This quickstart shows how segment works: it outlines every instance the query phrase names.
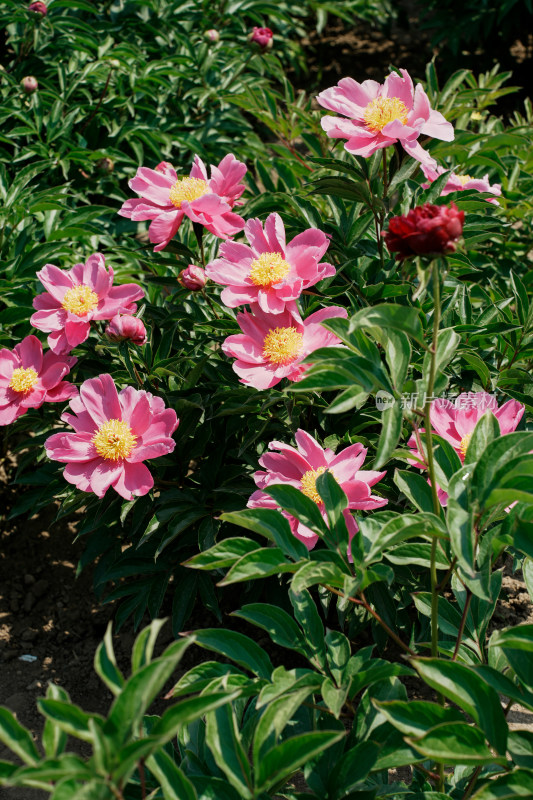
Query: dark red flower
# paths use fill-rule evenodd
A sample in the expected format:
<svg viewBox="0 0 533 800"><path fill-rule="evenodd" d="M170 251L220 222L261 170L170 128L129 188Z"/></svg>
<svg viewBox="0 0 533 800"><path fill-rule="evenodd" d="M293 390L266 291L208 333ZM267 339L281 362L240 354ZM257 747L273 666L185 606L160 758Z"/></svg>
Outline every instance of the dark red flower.
<svg viewBox="0 0 533 800"><path fill-rule="evenodd" d="M443 205L439 206L427 203L410 210L407 215L397 216L390 219L388 230L382 233L390 252L397 252L396 259L401 260L417 255L433 255L454 252L456 248L455 242L459 239L462 234L464 219L464 212L459 210L453 202L448 206Z"/></svg>
<svg viewBox="0 0 533 800"><path fill-rule="evenodd" d="M46 16L48 11L45 3L40 0L35 0L29 4L28 9L30 11L41 15Z"/></svg>

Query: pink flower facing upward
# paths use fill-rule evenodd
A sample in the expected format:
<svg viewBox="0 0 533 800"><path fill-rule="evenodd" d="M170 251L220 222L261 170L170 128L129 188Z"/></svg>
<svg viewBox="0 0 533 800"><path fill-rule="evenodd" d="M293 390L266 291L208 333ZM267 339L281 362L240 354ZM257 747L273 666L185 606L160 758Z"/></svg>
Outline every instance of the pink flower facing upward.
<svg viewBox="0 0 533 800"><path fill-rule="evenodd" d="M113 287L113 268L106 269L103 255L98 253L90 256L84 264L78 263L70 270L62 270L49 263L36 275L47 291L34 298L33 305L36 310L29 321L35 328L49 333L48 344L54 353L65 354L88 338L91 320L109 320L119 312L132 313L136 310L135 301L145 296L143 289L136 284L125 284Z"/></svg>
<svg viewBox="0 0 533 800"><path fill-rule="evenodd" d="M37 408L46 402L65 402L77 393L76 387L63 379L77 361L77 357L61 357L48 350L44 355L41 342L33 335L29 335L11 350L7 349L0 350L0 426L9 424L32 408Z"/></svg>
<svg viewBox="0 0 533 800"><path fill-rule="evenodd" d="M479 419L487 412L493 413L499 423L501 435L508 434L516 430L525 409L524 405L513 399L509 400L499 407L495 397L485 392L467 392L459 395L454 402L442 398L438 398L432 402L430 416L432 427L432 432L440 436L451 444L463 463L464 461L473 432ZM416 457L424 463L414 462L413 464L423 470L427 469L423 453L420 448L414 433L408 441L408 446ZM447 506L448 494L438 486L438 497L443 506ZM420 432L425 433L422 428Z"/></svg>
<svg viewBox="0 0 533 800"><path fill-rule="evenodd" d="M283 221L276 212L268 216L264 227L258 218L247 221L244 231L250 246L232 241L224 242L220 248L221 256L206 266L206 273L210 279L227 287L221 292L221 300L227 306L232 308L247 303L257 303L262 311L273 314L279 314L299 297L303 291L324 278L335 274L335 268L327 262L319 263L329 244L327 236L317 228L311 228L298 235L287 244Z"/></svg>
<svg viewBox="0 0 533 800"><path fill-rule="evenodd" d="M93 492L101 498L111 485L118 494L128 500L135 496L145 495L153 486L153 477L142 461L171 453L176 443L171 437L179 423L174 410L166 408L162 399L142 390L127 386L118 393L110 374L104 374L81 384L79 395L69 401L73 414L64 413L61 418L75 429L75 433L58 432L47 439L45 446L49 458L67 464L64 470L64 478L82 491Z"/></svg>
<svg viewBox="0 0 533 800"><path fill-rule="evenodd" d="M327 116L321 119L321 125L329 137L347 139L345 149L352 154L368 157L378 150L400 142L406 152L420 162L430 164L435 162L417 141L421 134L451 142L454 138L453 126L447 122L441 113L431 108L428 97L419 83L415 89L407 70L401 69L401 76L393 72L380 84L372 80L367 80L360 84L351 78L344 78L334 87L325 90L317 96L318 102L325 108L343 115L347 118Z"/></svg>
<svg viewBox="0 0 533 800"><path fill-rule="evenodd" d="M368 450L359 443L349 446L336 455L329 449L323 449L314 438L300 428L295 435L297 448L275 441L269 444L269 450L280 451L275 453L266 453L258 462L267 471L257 471L253 476L259 490L252 494L247 504L250 508L279 508L273 499L263 491L267 487L278 484L289 484L300 490L317 504L327 521L324 505L316 488L316 479L327 470L331 472L347 496L349 503L349 509L372 510L386 505L387 500L371 494L371 487L383 478L386 473L361 469ZM315 546L319 537L295 518L287 513L283 512L289 521L293 533L310 550ZM356 522L346 508L344 515L351 540L357 529Z"/></svg>
<svg viewBox="0 0 533 800"><path fill-rule="evenodd" d="M134 221L152 220L149 227L149 237L151 242L156 244L153 251L160 251L167 246L178 230L185 216L203 226L217 237L225 239L239 232L244 226L244 219L231 211L246 187L240 182L247 170L246 166L229 153L217 167L211 165L211 179L207 174L206 168L199 157L195 156L192 169L188 177L179 177L173 167L167 162L161 162L155 170L143 167L139 168L136 175L129 183L130 188L138 194L140 199L128 199L117 213Z"/></svg>
<svg viewBox="0 0 533 800"><path fill-rule="evenodd" d="M461 175L450 172L446 183L440 192L441 196L445 196L452 192L467 190L475 190L481 192L490 193L497 196L501 195L501 184L490 184L488 178L488 173L482 178L475 178L467 174ZM427 188L435 180L447 170L443 166L428 165L422 164L422 170L429 183L423 184L423 188ZM486 201L499 206L498 201L494 198L488 198Z"/></svg>
<svg viewBox="0 0 533 800"><path fill-rule="evenodd" d="M232 367L243 383L261 390L270 388L286 377L291 381L300 381L311 364L301 364L304 358L316 349L340 344L339 338L322 327L321 322L336 317L347 317L346 309L339 307L328 307L311 314L304 322L297 313L286 310L280 314L267 314L254 305L252 314L246 311L238 314L236 318L243 334L232 335L226 338L222 346L223 353L237 359Z"/></svg>

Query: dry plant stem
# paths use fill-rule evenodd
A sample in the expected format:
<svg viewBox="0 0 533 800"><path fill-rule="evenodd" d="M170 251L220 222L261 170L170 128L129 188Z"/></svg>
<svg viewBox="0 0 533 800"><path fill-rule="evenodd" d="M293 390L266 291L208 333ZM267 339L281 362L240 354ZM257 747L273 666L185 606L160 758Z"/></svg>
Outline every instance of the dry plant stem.
<svg viewBox="0 0 533 800"><path fill-rule="evenodd" d="M470 604L472 597L472 592L467 588L467 594L464 607L457 638L452 660L455 661L458 654L459 649L462 639L467 616Z"/></svg>
<svg viewBox="0 0 533 800"><path fill-rule="evenodd" d="M415 656L416 654L410 647L403 642L397 634L396 634L370 605L361 591L361 599L350 597L347 598L355 604L363 606L368 613L371 614L386 632L390 638L394 640L402 650L410 655ZM340 591L328 585L324 585L326 589L340 597L345 598L345 595Z"/></svg>
<svg viewBox="0 0 533 800"><path fill-rule="evenodd" d="M142 800L146 800L146 781L145 774L144 761L142 758L138 763L138 768L141 786L141 794Z"/></svg>
<svg viewBox="0 0 533 800"><path fill-rule="evenodd" d="M466 788L465 794L463 796L463 800L467 800L471 795L478 777L481 771L482 767L478 766L475 770Z"/></svg>
<svg viewBox="0 0 533 800"><path fill-rule="evenodd" d="M100 97L98 102L94 110L89 116L83 125L80 129L80 134L82 134L88 126L97 113L102 103L107 92L110 80L114 68L111 68L108 74L107 79Z"/></svg>

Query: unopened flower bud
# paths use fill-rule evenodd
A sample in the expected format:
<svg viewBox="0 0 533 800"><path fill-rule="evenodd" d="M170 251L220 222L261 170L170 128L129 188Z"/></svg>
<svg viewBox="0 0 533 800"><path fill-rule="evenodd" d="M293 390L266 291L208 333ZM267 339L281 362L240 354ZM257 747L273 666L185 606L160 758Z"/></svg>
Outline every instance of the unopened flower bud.
<svg viewBox="0 0 533 800"><path fill-rule="evenodd" d="M173 173L174 171L173 165L170 162L162 161L155 167L155 171L165 174L170 174L171 170Z"/></svg>
<svg viewBox="0 0 533 800"><path fill-rule="evenodd" d="M43 17L47 15L48 10L46 4L41 0L33 0L28 6L28 10L38 14L42 15Z"/></svg>
<svg viewBox="0 0 533 800"><path fill-rule="evenodd" d="M27 76L22 79L21 84L23 89L25 93L30 94L34 92L39 88L37 79L33 76Z"/></svg>
<svg viewBox="0 0 533 800"><path fill-rule="evenodd" d="M113 172L114 168L114 162L110 157L106 157L99 159L96 163L96 167L99 172L106 174Z"/></svg>
<svg viewBox="0 0 533 800"><path fill-rule="evenodd" d="M273 45L273 33L271 29L264 27L254 27L252 33L248 36L249 41L258 45L263 50L271 49Z"/></svg>
<svg viewBox="0 0 533 800"><path fill-rule="evenodd" d="M396 216L390 219L388 230L383 233L389 251L397 253L396 260L402 260L417 255L436 255L454 252L456 248L455 242L462 234L464 219L464 211L459 211L456 205L452 203L448 206L438 206L427 203L409 210L407 215Z"/></svg>
<svg viewBox="0 0 533 800"><path fill-rule="evenodd" d="M215 43L219 41L220 40L220 36L219 32L215 29L210 29L205 32L204 37L209 41Z"/></svg>
<svg viewBox="0 0 533 800"><path fill-rule="evenodd" d="M193 265L189 265L187 268L181 271L178 277L178 282L186 288L192 291L199 291L203 289L207 281L207 277L203 268Z"/></svg>
<svg viewBox="0 0 533 800"><path fill-rule="evenodd" d="M142 320L134 316L126 314L122 315L116 314L110 321L105 330L105 335L112 341L118 342L126 340L130 340L135 344L140 346L145 344L147 340L147 336L146 329Z"/></svg>
<svg viewBox="0 0 533 800"><path fill-rule="evenodd" d="M114 69L119 69L121 65L120 61L117 59L110 59L108 62L110 66Z"/></svg>

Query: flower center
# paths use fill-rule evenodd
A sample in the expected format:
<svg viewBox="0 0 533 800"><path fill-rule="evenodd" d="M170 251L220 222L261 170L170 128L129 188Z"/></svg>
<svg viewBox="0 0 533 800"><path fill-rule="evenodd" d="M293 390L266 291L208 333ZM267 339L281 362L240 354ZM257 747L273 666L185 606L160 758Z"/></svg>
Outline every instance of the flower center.
<svg viewBox="0 0 533 800"><path fill-rule="evenodd" d="M175 207L179 209L184 201L190 202L197 199L210 192L209 184L205 180L190 177L186 177L177 180L170 189L169 197L170 201Z"/></svg>
<svg viewBox="0 0 533 800"><path fill-rule="evenodd" d="M457 175L456 173L455 177L461 184L463 186L470 181L473 180L472 176L468 175L469 174L463 175Z"/></svg>
<svg viewBox="0 0 533 800"><path fill-rule="evenodd" d="M10 388L19 393L25 393L31 391L38 379L38 373L32 368L25 368L22 367L14 369L9 386Z"/></svg>
<svg viewBox="0 0 533 800"><path fill-rule="evenodd" d="M286 365L291 363L297 358L303 343L303 334L297 331L296 327L279 327L269 331L263 342L263 357L272 363L282 365Z"/></svg>
<svg viewBox="0 0 533 800"><path fill-rule="evenodd" d="M249 277L255 285L269 288L283 280L290 270L290 264L282 258L280 254L276 252L267 252L262 254L251 262Z"/></svg>
<svg viewBox="0 0 533 800"><path fill-rule="evenodd" d="M459 447L461 453L465 458L467 451L471 438L472 434L471 433L464 435L461 441Z"/></svg>
<svg viewBox="0 0 533 800"><path fill-rule="evenodd" d="M88 286L83 283L66 291L62 303L62 307L66 310L78 316L83 317L97 306L99 301L98 295Z"/></svg>
<svg viewBox="0 0 533 800"><path fill-rule="evenodd" d="M109 421L100 426L92 441L98 454L105 459L116 461L128 457L135 446L137 437L133 433L127 422L115 419L110 419Z"/></svg>
<svg viewBox="0 0 533 800"><path fill-rule="evenodd" d="M380 132L390 121L399 120L404 126L407 122L408 116L408 110L405 104L399 98L377 97L369 103L365 109L363 117L367 128L374 133Z"/></svg>
<svg viewBox="0 0 533 800"><path fill-rule="evenodd" d="M326 467L322 466L315 470L310 470L304 473L301 478L301 492L318 504L323 502L316 488L316 479L326 471Z"/></svg>

